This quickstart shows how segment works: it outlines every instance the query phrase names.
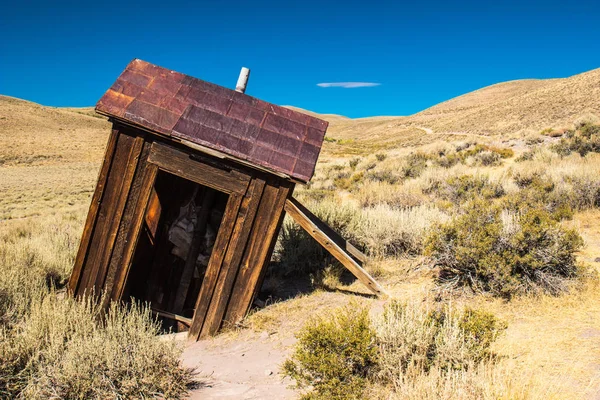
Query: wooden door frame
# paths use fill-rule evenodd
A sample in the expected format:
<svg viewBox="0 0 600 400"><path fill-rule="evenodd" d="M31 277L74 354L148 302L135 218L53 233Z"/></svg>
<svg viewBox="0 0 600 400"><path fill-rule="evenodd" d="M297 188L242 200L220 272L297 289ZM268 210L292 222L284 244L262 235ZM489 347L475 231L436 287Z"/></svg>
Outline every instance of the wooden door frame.
<svg viewBox="0 0 600 400"><path fill-rule="evenodd" d="M111 292L110 300L121 301L132 265L136 248L143 229L144 219L157 177L160 171L179 177L224 193L229 196L222 223L218 230L215 245L216 250L219 243L225 244L220 251L213 251L210 257L200 293L196 302L192 326L203 323L197 319L207 312L198 312L198 305L203 297L210 302L219 274L220 267L227 252L229 240L233 230L241 202L251 182L251 176L234 169L229 170L216 167L202 161L192 158L192 154L162 143L154 142L151 146L141 190L134 212L134 218L128 234L128 239L121 265ZM232 224L226 224L226 220L231 220Z"/></svg>

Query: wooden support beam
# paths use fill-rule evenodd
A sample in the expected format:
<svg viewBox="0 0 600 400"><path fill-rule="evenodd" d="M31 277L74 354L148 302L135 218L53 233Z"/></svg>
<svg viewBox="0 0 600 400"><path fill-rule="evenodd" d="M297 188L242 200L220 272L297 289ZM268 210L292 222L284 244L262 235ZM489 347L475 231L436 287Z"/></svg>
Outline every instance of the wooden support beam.
<svg viewBox="0 0 600 400"><path fill-rule="evenodd" d="M350 255L347 251L348 245L345 240L341 244L339 239L342 237L337 234L330 236L326 233L331 233L332 229L328 226L294 198L291 198L286 200L285 210L302 228L340 262L360 281L371 291L378 296L383 297L389 297L385 291Z"/></svg>
<svg viewBox="0 0 600 400"><path fill-rule="evenodd" d="M156 314L158 316L174 320L180 322L188 326L191 326L192 322L192 318L187 318L180 315L179 315L165 311L160 310L153 308L151 308L152 313Z"/></svg>

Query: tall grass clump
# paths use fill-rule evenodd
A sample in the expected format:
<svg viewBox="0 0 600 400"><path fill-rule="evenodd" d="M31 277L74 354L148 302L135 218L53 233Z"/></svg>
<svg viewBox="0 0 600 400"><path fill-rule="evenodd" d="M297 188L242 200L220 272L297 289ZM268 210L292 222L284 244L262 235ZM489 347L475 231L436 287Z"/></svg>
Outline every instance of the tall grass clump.
<svg viewBox="0 0 600 400"><path fill-rule="evenodd" d="M435 224L446 220L448 216L433 205L424 205L401 209L397 209L384 204L363 209L355 225L354 238L364 248L370 256L378 258L389 256L416 255L422 252L427 231Z"/></svg>
<svg viewBox="0 0 600 400"><path fill-rule="evenodd" d="M92 300L77 300L65 295L63 288L71 269L79 238L82 215L65 215L8 223L0 228L0 345L0 398L46 399L50 398L65 399L146 398L154 397L182 398L191 379L190 373L180 366L179 357L181 350L172 342L160 341L157 337L159 327L146 308L134 306L127 310L115 305L102 317L99 308Z"/></svg>
<svg viewBox="0 0 600 400"><path fill-rule="evenodd" d="M329 314L314 318L300 331L294 352L284 365L285 374L295 379L298 386L304 389L303 399L352 399L373 398L379 393L388 392L388 396L400 395L405 389L431 375L439 379L460 372L477 370L483 366L493 368L494 355L491 350L493 343L506 328L505 324L490 313L474 309L456 310L446 307L437 309L415 304L407 304L393 301L384 307L384 312L370 319L366 309L354 304L338 309Z"/></svg>
<svg viewBox="0 0 600 400"><path fill-rule="evenodd" d="M152 397L179 398L185 394L191 378L190 372L180 367L180 350L173 341L159 341L157 337L160 331L159 323L152 319L149 309L135 306L127 309L114 305L102 319L96 302L88 299L80 301L70 298L60 299L51 291L47 296L33 302L31 311L19 326L14 327L1 346L0 384L4 393L10 396L31 399L59 398L64 399L148 398Z"/></svg>
<svg viewBox="0 0 600 400"><path fill-rule="evenodd" d="M499 320L492 314L480 310L468 309L460 311L447 306L440 309L433 309L425 305L409 304L393 301L386 306L382 314L376 317L373 324L377 337L380 352L377 376L379 380L400 390L405 380L417 377L432 370L450 371L467 369L481 362L489 360L494 357L490 347L506 328L506 324Z"/></svg>
<svg viewBox="0 0 600 400"><path fill-rule="evenodd" d="M447 223L438 225L427 239L426 254L432 257L435 266L440 267L440 281L452 287L468 287L476 291L487 292L504 297L510 297L516 294L539 290L555 294L567 290L569 281L581 275L582 269L576 263L575 253L583 246L583 241L576 231L563 228L546 210L539 208L529 208L520 213L503 209L500 205L492 204L483 200L475 200L466 206L464 211Z"/></svg>

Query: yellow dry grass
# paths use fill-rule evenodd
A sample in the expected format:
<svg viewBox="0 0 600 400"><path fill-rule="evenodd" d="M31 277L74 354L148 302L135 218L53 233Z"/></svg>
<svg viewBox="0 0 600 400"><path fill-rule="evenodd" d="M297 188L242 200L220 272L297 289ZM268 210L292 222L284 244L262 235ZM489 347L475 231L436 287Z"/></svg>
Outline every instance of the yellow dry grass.
<svg viewBox="0 0 600 400"><path fill-rule="evenodd" d="M448 168L429 165L419 177L392 182L370 180L369 174L392 175L406 167L406 157L416 150L429 153L450 149L461 143L472 141L505 147L511 145L518 155L531 147L522 138L546 128L568 126L583 118L597 118L600 114L600 69L569 78L545 81L517 81L492 86L444 103L410 117L380 117L354 120L338 116L325 116L331 123L328 135L333 141L326 142L311 187L297 189L297 195L313 207L322 206L340 210L340 204L356 211L357 237L375 248L386 240L400 237L417 247L429 224L447 218L446 204L431 201L426 192L434 185L450 177L467 174L484 176L503 185L507 191L516 190L510 178L517 172L539 170L551 175L558 185L569 186L567 176L594 177L600 172L600 155L590 155L584 159L576 155L561 159L547 150L540 150L531 161L516 163L513 156L498 166L482 167L471 160ZM454 383L468 379L500 389L489 398L553 398L564 399L593 398L600 393L600 289L590 286L559 297L523 297L508 303L483 296L458 296L452 302L479 307L493 312L508 323L508 331L496 344L496 351L503 357L498 365L470 376L455 376L452 382L438 379L432 375L414 383L414 391L403 398L432 398L433 388L448 398L457 398ZM106 120L95 117L90 109L58 109L0 96L0 222L5 230L22 223L38 224L50 218L83 220L93 189L110 127ZM333 283L328 291L321 290L271 305L249 316L244 325L259 331L266 330L282 336L293 334L311 314L333 306L347 304L353 296L347 293L368 293L358 282L347 285ZM432 273L422 258L403 254L388 257L375 252L375 257L367 266L395 298L414 301L430 300L437 295ZM576 215L570 224L579 228L586 242L579 258L598 268L600 253L600 210L590 210ZM362 297L361 302L376 311L382 308L382 301ZM345 179L350 183L342 189L336 186ZM553 138L544 138L546 144Z"/></svg>

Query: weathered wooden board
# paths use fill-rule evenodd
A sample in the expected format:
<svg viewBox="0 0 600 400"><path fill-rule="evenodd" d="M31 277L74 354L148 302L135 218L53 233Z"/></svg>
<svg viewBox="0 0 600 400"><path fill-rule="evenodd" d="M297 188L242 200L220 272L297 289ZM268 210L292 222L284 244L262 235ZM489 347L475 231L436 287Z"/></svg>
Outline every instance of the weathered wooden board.
<svg viewBox="0 0 600 400"><path fill-rule="evenodd" d="M192 324L189 331L189 337L197 339L199 336L214 293L220 271L237 218L238 212L242 202L242 196L234 193L230 194L223 219L221 223L205 275L195 308Z"/></svg>
<svg viewBox="0 0 600 400"><path fill-rule="evenodd" d="M228 250L220 271L217 284L200 335L201 338L215 334L221 326L222 321L239 267L242 256L246 247L248 237L250 233L265 185L265 180L258 178L254 178L251 182L247 192L243 200L239 211L234 229L228 246Z"/></svg>
<svg viewBox="0 0 600 400"><path fill-rule="evenodd" d="M231 193L244 194L248 186L250 177L247 175L241 174L234 170L226 170L218 168L192 160L189 154L169 146L157 143L153 143L149 158L149 162L156 164L163 170L189 180L212 188L227 193Z"/></svg>
<svg viewBox="0 0 600 400"><path fill-rule="evenodd" d="M286 199L293 189L293 184L283 181L268 183L265 189L256 216L236 281L231 296L227 312L224 318L224 324L231 325L237 323L245 316L261 284L277 238L277 232L284 214L283 210Z"/></svg>
<svg viewBox="0 0 600 400"><path fill-rule="evenodd" d="M81 296L84 292L90 292L94 289L98 295L102 287L96 287L96 283L104 280L113 245L132 181L138 158L142 149L143 139L139 137L135 137L119 132L113 159L109 168L107 180L102 196L95 225L84 262L84 266L76 293Z"/></svg>
<svg viewBox="0 0 600 400"><path fill-rule="evenodd" d="M73 270L68 283L68 289L71 294L77 294L81 279L82 270L89 248L95 227L102 198L107 181L109 172L115 152L117 140L119 133L117 129L112 129L107 145L102 166L99 173L95 190L91 202L74 265Z"/></svg>
<svg viewBox="0 0 600 400"><path fill-rule="evenodd" d="M130 270L133 257L143 225L144 216L158 171L158 167L149 163L144 170L142 180L137 199L132 199L135 208L131 213L130 218L126 221L128 227L125 239L123 245L122 256L114 260L114 266L108 274L114 276L112 284L107 285L106 289L110 294L109 298L114 301L121 300Z"/></svg>
<svg viewBox="0 0 600 400"><path fill-rule="evenodd" d="M319 227L327 224L321 221L301 204L295 199L291 198L286 201L285 208L286 212L311 236L338 260L372 292L377 295L383 297L388 296L384 289L344 250L344 248L337 244L335 240L326 235Z"/></svg>

